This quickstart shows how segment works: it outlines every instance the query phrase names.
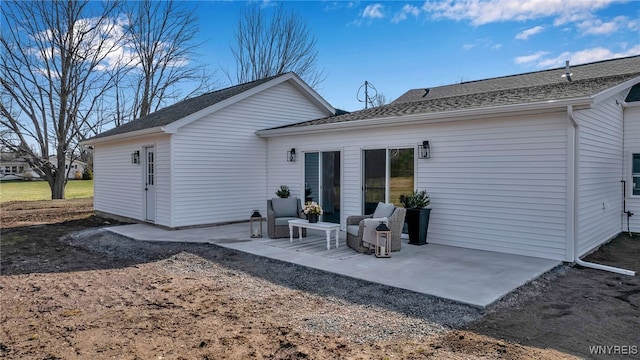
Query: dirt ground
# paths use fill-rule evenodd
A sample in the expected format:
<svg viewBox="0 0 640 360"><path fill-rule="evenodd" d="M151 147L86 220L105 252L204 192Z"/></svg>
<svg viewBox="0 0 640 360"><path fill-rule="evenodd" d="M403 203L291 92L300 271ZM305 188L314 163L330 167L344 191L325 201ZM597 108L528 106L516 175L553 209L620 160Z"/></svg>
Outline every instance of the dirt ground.
<svg viewBox="0 0 640 360"><path fill-rule="evenodd" d="M9 359L222 359L268 358L273 359L423 359L485 359L640 358L640 278L584 268L562 266L519 289L485 310L430 300L428 309L420 308L421 297L417 294L331 275L214 246L198 244L141 243L123 239L109 243L97 228L118 223L93 216L91 200L82 200L3 204L1 213L0 282L0 356ZM586 259L640 271L640 237L620 236ZM65 235L84 230L93 241L81 241ZM590 346L608 346L606 355L590 354ZM449 316L470 321L453 323L442 320Z"/></svg>

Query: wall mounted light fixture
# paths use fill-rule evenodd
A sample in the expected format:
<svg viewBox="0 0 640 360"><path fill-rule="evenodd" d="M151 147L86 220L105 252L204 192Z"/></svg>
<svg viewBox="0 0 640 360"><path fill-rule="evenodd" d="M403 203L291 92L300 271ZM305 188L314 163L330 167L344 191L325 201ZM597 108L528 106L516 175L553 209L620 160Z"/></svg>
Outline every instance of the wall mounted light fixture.
<svg viewBox="0 0 640 360"><path fill-rule="evenodd" d="M423 141L421 145L418 146L419 154L419 158L424 159L429 159L430 157L430 145L429 141L425 140L426 141Z"/></svg>
<svg viewBox="0 0 640 360"><path fill-rule="evenodd" d="M295 148L291 148L291 149L287 151L287 162L295 162L296 158L296 152Z"/></svg>
<svg viewBox="0 0 640 360"><path fill-rule="evenodd" d="M131 163L134 164L139 164L140 162L140 151L136 151L132 153L131 154Z"/></svg>

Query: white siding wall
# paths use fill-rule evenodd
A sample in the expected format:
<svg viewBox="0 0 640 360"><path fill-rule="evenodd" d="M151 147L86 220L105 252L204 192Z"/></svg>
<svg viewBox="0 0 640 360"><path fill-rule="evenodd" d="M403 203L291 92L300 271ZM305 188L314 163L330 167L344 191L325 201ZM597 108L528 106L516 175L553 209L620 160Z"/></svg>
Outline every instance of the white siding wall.
<svg viewBox="0 0 640 360"><path fill-rule="evenodd" d="M143 146L155 145L157 162L156 169L157 194L156 198L157 204L166 204L169 193L169 165L168 161L169 147L169 136L153 137L95 145L94 150L94 208L99 211L140 220L145 220L144 187L143 179L144 175L144 164L131 164L131 152L141 151L141 160L144 155ZM157 206L156 223L168 226L167 210Z"/></svg>
<svg viewBox="0 0 640 360"><path fill-rule="evenodd" d="M143 220L143 214L142 194L140 190L142 179L142 166L131 163L131 153L141 148L136 143L120 143L100 144L94 146L94 206L96 210L136 219Z"/></svg>
<svg viewBox="0 0 640 360"><path fill-rule="evenodd" d="M347 216L362 213L362 193L361 153L363 149L394 147L415 147L425 139L431 142L431 159L417 159L416 180L419 189L426 188L431 196L432 211L428 236L428 242L563 260L567 257L566 193L567 189L567 117L564 113L539 117L467 121L355 131L342 131L322 134L275 137L269 139L269 165L268 193L272 194L282 183L291 186L296 196L300 196L303 182L302 162L288 163L283 159L287 148L295 147L300 151L333 150L337 147L343 150L342 226Z"/></svg>
<svg viewBox="0 0 640 360"><path fill-rule="evenodd" d="M171 136L164 136L143 144L147 146L155 145L155 163L156 205L156 219L154 223L165 226L172 227L171 188L171 180L172 175L171 168Z"/></svg>
<svg viewBox="0 0 640 360"><path fill-rule="evenodd" d="M257 137L254 131L326 116L323 112L312 104L289 83L282 83L183 127L172 138L173 156L173 179L174 183L173 202L174 227L248 220L252 209L259 209L265 217L267 196L266 185L267 167L266 140ZM273 156L285 161L286 151ZM299 171L295 176L301 176Z"/></svg>
<svg viewBox="0 0 640 360"><path fill-rule="evenodd" d="M625 146L624 153L624 169L625 179L627 183L626 206L634 215L629 220L629 227L632 232L640 232L640 196L632 196L631 189L633 184L631 176L631 155L634 153L640 153L640 106L628 108L624 110L624 142ZM623 230L627 231L627 216L623 214Z"/></svg>
<svg viewBox="0 0 640 360"><path fill-rule="evenodd" d="M595 247L610 239L621 231L622 197L623 135L622 108L615 103L615 99L609 99L593 108L574 112L574 116L580 126L580 146L578 195L579 199L579 236L577 252L580 257Z"/></svg>

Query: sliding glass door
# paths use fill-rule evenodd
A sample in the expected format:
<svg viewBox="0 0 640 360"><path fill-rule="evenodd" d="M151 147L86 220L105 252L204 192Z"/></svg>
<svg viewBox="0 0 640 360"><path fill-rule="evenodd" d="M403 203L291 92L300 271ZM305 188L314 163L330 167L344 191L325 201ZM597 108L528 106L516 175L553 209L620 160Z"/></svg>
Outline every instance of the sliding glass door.
<svg viewBox="0 0 640 360"><path fill-rule="evenodd" d="M322 221L336 223L340 223L341 199L341 172L340 151L330 151L328 152L313 152L305 153L305 201L315 201L319 203L323 209Z"/></svg>
<svg viewBox="0 0 640 360"><path fill-rule="evenodd" d="M382 149L364 150L363 157L363 208L364 214L372 214L374 211L378 202L384 202L393 203L399 206L401 205L399 201L400 195L407 195L412 193L414 189L414 148L400 148L398 149Z"/></svg>
<svg viewBox="0 0 640 360"><path fill-rule="evenodd" d="M364 150L364 175L363 184L364 213L365 215L372 214L374 211L378 202L386 202L386 149L376 149L374 150Z"/></svg>

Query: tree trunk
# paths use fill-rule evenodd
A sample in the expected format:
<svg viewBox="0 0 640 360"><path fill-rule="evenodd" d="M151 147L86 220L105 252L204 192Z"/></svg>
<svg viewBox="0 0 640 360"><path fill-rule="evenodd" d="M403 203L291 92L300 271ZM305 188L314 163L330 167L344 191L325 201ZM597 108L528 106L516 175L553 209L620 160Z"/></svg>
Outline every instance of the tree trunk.
<svg viewBox="0 0 640 360"><path fill-rule="evenodd" d="M65 197L65 182L63 178L62 180L58 179L59 175L56 172L56 176L54 184L51 190L52 190L52 195L51 197L53 200L58 199L64 199ZM64 172L59 172L62 173L64 176Z"/></svg>
<svg viewBox="0 0 640 360"><path fill-rule="evenodd" d="M66 159L63 152L58 152L58 154L62 154L62 156L58 155L56 164L57 168L54 174L53 179L53 184L50 183L51 191L51 199L65 199L66 172L65 165Z"/></svg>

